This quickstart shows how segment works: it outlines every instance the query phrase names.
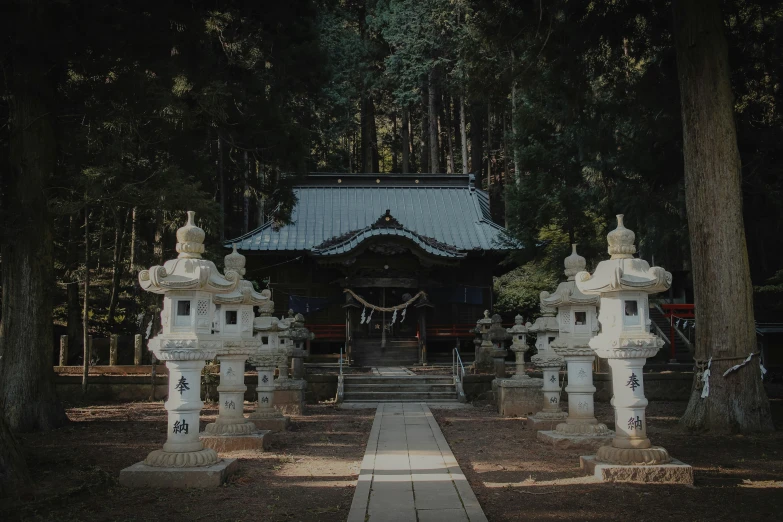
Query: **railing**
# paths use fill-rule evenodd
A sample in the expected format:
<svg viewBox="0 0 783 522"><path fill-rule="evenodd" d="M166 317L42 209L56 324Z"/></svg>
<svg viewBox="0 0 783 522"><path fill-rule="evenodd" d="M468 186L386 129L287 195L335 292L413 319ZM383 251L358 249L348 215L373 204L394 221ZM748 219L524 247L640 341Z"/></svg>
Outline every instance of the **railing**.
<svg viewBox="0 0 783 522"><path fill-rule="evenodd" d="M315 334L315 338L320 341L327 340L344 340L345 338L346 329L345 324L308 324L307 326L310 331Z"/></svg>
<svg viewBox="0 0 783 522"><path fill-rule="evenodd" d="M669 338L671 353L671 359L676 361L675 344L675 335L679 336L687 346L689 351L693 352L693 348L692 341L681 332L675 325L675 320L684 319L695 319L695 304L671 304L668 303L656 306L669 320L670 325Z"/></svg>
<svg viewBox="0 0 783 522"><path fill-rule="evenodd" d="M339 371L337 388L336 403L339 404L343 402L344 394L344 387L343 364L343 358L344 348L342 345L340 349L339 367Z"/></svg>
<svg viewBox="0 0 783 522"><path fill-rule="evenodd" d="M458 347L454 347L452 354L452 373L454 382L458 397L461 402L466 402L463 385L464 378L466 373L463 362L459 353Z"/></svg>

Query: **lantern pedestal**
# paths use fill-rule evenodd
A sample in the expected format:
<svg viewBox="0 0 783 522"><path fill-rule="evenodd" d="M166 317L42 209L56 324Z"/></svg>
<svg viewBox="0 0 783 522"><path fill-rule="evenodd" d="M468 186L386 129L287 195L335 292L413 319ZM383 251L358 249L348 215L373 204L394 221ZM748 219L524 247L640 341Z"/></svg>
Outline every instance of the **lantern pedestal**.
<svg viewBox="0 0 783 522"><path fill-rule="evenodd" d="M563 359L553 353L550 355L537 355L532 358L532 362L543 371L543 385L542 389L543 401L544 406L542 410L527 419L527 428L534 430L552 430L560 423L567 418L567 413L560 409L560 395L561 391L559 383L559 373Z"/></svg>
<svg viewBox="0 0 783 522"><path fill-rule="evenodd" d="M274 432L284 431L288 428L289 422L289 418L282 415L278 410L273 407L273 397L275 393L275 386L273 378L275 366L274 357L270 355L264 355L255 358L256 364L261 363L257 366L258 376L258 385L256 389L258 396L258 405L256 411L249 415L249 419L259 430L266 430Z"/></svg>
<svg viewBox="0 0 783 522"><path fill-rule="evenodd" d="M273 406L281 413L287 415L302 415L304 411L305 397L305 393L307 385L306 381L302 379L285 379L281 382L278 378L275 388L273 399Z"/></svg>
<svg viewBox="0 0 783 522"><path fill-rule="evenodd" d="M526 377L523 378L496 379L493 383L494 392L497 399L498 407L498 413L504 416L511 417L527 417L540 408L543 399L542 393L543 379Z"/></svg>
<svg viewBox="0 0 783 522"><path fill-rule="evenodd" d="M693 485L693 470L691 466L674 459L666 464L648 465L641 466L635 465L617 465L598 462L595 456L581 456L580 461L580 466L588 475L592 475L605 482L625 482Z"/></svg>
<svg viewBox="0 0 783 522"><path fill-rule="evenodd" d="M157 467L149 466L141 462L121 470L119 480L120 485L131 488L212 488L221 486L239 467L238 459L221 459L220 461L209 466L199 467Z"/></svg>
<svg viewBox="0 0 783 522"><path fill-rule="evenodd" d="M246 389L244 382L244 370L247 353L236 355L222 355L218 356L220 363L220 384L217 389L219 393L219 415L215 422L206 425L199 438L203 445L220 453L232 451L265 450L264 436L268 431L259 431L253 422L243 416L244 396Z"/></svg>

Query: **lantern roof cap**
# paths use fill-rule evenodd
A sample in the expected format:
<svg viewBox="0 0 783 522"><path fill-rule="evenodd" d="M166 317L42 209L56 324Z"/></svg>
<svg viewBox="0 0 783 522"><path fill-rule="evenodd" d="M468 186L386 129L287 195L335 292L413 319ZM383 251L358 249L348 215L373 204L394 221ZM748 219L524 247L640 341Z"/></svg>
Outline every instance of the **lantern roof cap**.
<svg viewBox="0 0 783 522"><path fill-rule="evenodd" d="M608 235L610 259L600 262L592 275L585 271L578 273L575 277L576 288L582 293L588 295L597 295L621 291L635 291L653 294L667 290L671 285L673 275L661 267L651 267L646 260L631 257L635 250L633 245L634 233L623 226L622 221L622 215L618 215L618 227Z"/></svg>
<svg viewBox="0 0 783 522"><path fill-rule="evenodd" d="M223 294L232 292L238 287L241 278L238 272L227 270L225 275L221 274L213 262L201 257L204 250L204 231L195 225L194 218L195 212L188 211L188 220L186 225L177 230L177 244L176 249L179 254L177 258L165 262L163 266L158 265L141 271L138 277L140 285L143 290L161 294L178 291L200 291L215 294Z"/></svg>

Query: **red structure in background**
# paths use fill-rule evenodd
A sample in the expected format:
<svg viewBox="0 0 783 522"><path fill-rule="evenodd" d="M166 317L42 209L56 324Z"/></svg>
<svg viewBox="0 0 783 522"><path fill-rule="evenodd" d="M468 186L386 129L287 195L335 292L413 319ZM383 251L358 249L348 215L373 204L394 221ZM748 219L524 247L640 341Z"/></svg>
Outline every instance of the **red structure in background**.
<svg viewBox="0 0 783 522"><path fill-rule="evenodd" d="M661 307L664 312L665 316L669 318L670 324L670 336L671 358L672 360L676 360L675 346L675 328L674 323L675 319L695 319L695 309L694 304L662 304Z"/></svg>

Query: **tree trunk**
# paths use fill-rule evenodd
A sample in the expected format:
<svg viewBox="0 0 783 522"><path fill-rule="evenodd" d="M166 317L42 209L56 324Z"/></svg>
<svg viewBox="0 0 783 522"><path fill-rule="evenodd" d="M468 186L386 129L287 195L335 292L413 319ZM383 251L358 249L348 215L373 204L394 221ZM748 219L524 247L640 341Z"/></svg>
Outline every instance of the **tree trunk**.
<svg viewBox="0 0 783 522"><path fill-rule="evenodd" d="M10 430L25 431L55 428L68 422L64 410L56 395L53 370L52 291L54 287L53 254L53 227L48 210L46 187L56 168L57 146L55 127L56 108L51 78L47 76L53 68L41 46L47 46L52 23L46 7L33 1L16 7L15 34L5 36L13 48L5 73L6 85L12 93L5 99L9 105L9 168L3 177L1 194L5 220L0 240L2 295L0 331L0 409Z"/></svg>
<svg viewBox="0 0 783 522"><path fill-rule="evenodd" d="M408 173L410 168L410 151L409 122L409 109L405 108L402 112L401 139L402 151L402 173Z"/></svg>
<svg viewBox="0 0 783 522"><path fill-rule="evenodd" d="M448 163L447 172L451 174L455 174L454 147L454 141L452 133L452 114L450 98L444 96L445 107L442 114L445 114L445 119L444 123L447 131L448 155Z"/></svg>
<svg viewBox="0 0 783 522"><path fill-rule="evenodd" d="M220 231L219 235L221 243L225 241L225 185L224 176L223 153L222 139L219 133L217 141L217 156L218 176L220 197L219 202L219 225Z"/></svg>
<svg viewBox="0 0 783 522"><path fill-rule="evenodd" d="M127 224L129 216L130 210L126 210L121 220L119 214L115 213L116 217L115 222L115 238L114 251L112 263L112 278L110 300L107 319L108 327L111 329L114 324L114 318L119 298L121 278L123 271L123 263L122 263Z"/></svg>
<svg viewBox="0 0 783 522"><path fill-rule="evenodd" d="M30 485L30 478L29 474L21 447L5 421L4 415L0 414L0 498L9 497L14 496L17 492Z"/></svg>
<svg viewBox="0 0 783 522"><path fill-rule="evenodd" d="M482 184L483 142L483 112L480 104L474 103L471 108L470 134L471 144L471 151L470 149L471 161L470 169L477 177L477 184L480 188Z"/></svg>
<svg viewBox="0 0 783 522"><path fill-rule="evenodd" d="M75 354L79 345L79 339L82 331L81 310L81 305L79 293L79 286L78 273L79 263L78 248L79 242L77 241L79 213L69 217L69 226L66 259L67 300L67 328L68 336L69 354Z"/></svg>
<svg viewBox="0 0 783 522"><path fill-rule="evenodd" d="M129 261L128 265L131 276L135 276L136 264L136 252L137 220L137 207L133 207L131 217L131 226L130 249L130 254Z"/></svg>
<svg viewBox="0 0 783 522"><path fill-rule="evenodd" d="M718 0L677 0L673 3L678 71L681 99L686 197L698 335L694 353L697 362L706 362L712 356L709 396L702 399L695 380L691 400L681 421L688 429L720 432L748 432L773 430L769 404L762 382L757 358L723 378L723 372L756 351L756 341L752 291L742 211L741 164L737 144L725 30Z"/></svg>
<svg viewBox="0 0 783 522"><path fill-rule="evenodd" d="M438 133L438 128L437 89L435 84L436 76L434 68L429 72L428 101L429 137L430 171L434 173L440 172L439 154L440 156Z"/></svg>
<svg viewBox="0 0 783 522"><path fill-rule="evenodd" d="M517 142L518 138L517 133L517 123L516 119L517 111L516 90L515 61L515 54L513 50L511 52L511 68L512 74L511 97L511 119L512 141L514 172L513 181L518 182L520 178L520 171L518 151L519 144Z"/></svg>
<svg viewBox="0 0 783 522"><path fill-rule="evenodd" d="M104 224L105 218L105 213L102 208L98 216L97 222L98 224L98 246L96 256L96 276L100 277L101 264L103 249Z"/></svg>
<svg viewBox="0 0 783 522"><path fill-rule="evenodd" d="M362 157L362 171L366 173L375 173L379 172L379 158L377 148L377 134L375 118L375 107L372 97L363 95L361 103L361 135L362 145L361 149Z"/></svg>
<svg viewBox="0 0 783 522"><path fill-rule="evenodd" d="M462 170L463 174L469 174L468 154L468 150L466 126L466 118L464 97L459 97L460 107L460 133L462 149Z"/></svg>
<svg viewBox="0 0 783 522"><path fill-rule="evenodd" d="M154 236L153 255L154 259L153 262L158 265L162 265L163 261L164 247L163 248L164 230L164 216L162 210L158 209L155 213L155 225Z"/></svg>
<svg viewBox="0 0 783 522"><path fill-rule="evenodd" d="M89 212L87 207L85 207L84 233L85 243L85 252L84 256L85 266L84 276L83 315L83 364L82 393L86 394L87 388L88 372L90 360L89 325L89 298L90 270L89 266L90 260L89 223Z"/></svg>
<svg viewBox="0 0 783 522"><path fill-rule="evenodd" d="M429 90L426 78L423 82L422 93L422 112L420 125L419 150L419 171L422 173L431 172L429 160L430 157L428 136L430 131L429 126Z"/></svg>
<svg viewBox="0 0 783 522"><path fill-rule="evenodd" d="M391 116L392 122L392 163L391 172L398 172L398 154L401 142L402 142L398 134L397 123L397 117L396 112L392 112Z"/></svg>
<svg viewBox="0 0 783 522"><path fill-rule="evenodd" d="M249 184L250 170L248 155L247 151L244 151L244 162L245 166L244 177L243 204L243 234L245 234L249 231L250 215L250 188Z"/></svg>

